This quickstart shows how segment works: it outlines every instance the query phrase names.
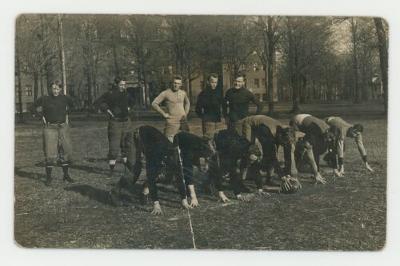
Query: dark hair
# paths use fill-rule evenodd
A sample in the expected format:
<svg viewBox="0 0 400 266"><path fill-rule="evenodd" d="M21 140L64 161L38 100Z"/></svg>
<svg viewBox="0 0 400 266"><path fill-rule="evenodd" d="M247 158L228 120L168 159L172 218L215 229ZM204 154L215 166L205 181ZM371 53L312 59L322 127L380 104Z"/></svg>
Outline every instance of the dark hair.
<svg viewBox="0 0 400 266"><path fill-rule="evenodd" d="M62 86L62 82L59 80L54 80L51 84L51 86L55 85L61 87Z"/></svg>
<svg viewBox="0 0 400 266"><path fill-rule="evenodd" d="M244 73L240 72L238 73L233 77L236 79L240 77L241 77L245 80L246 79L246 75Z"/></svg>
<svg viewBox="0 0 400 266"><path fill-rule="evenodd" d="M361 132L359 133L363 132L363 126L360 124L356 124L353 126L353 130L357 132Z"/></svg>
<svg viewBox="0 0 400 266"><path fill-rule="evenodd" d="M218 79L218 74L214 73L210 73L208 77L208 81L210 81L211 78L215 78Z"/></svg>
<svg viewBox="0 0 400 266"><path fill-rule="evenodd" d="M114 80L115 84L118 84L122 81L126 81L126 79L122 77L115 77Z"/></svg>
<svg viewBox="0 0 400 266"><path fill-rule="evenodd" d="M173 77L173 81L174 80L178 79L176 80L182 80L182 76L180 75L174 75Z"/></svg>

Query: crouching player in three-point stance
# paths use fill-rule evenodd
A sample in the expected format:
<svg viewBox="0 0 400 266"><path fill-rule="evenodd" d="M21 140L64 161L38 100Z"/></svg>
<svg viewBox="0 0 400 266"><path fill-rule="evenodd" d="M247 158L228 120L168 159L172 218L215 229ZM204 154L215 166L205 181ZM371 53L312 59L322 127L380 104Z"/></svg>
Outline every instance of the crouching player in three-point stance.
<svg viewBox="0 0 400 266"><path fill-rule="evenodd" d="M209 167L209 174L210 182L213 182L220 198L224 202L229 201L222 188L222 177L227 173L228 173L233 190L233 192L237 199L243 201L249 201L250 199L248 195L242 194L250 192L243 183L244 176L251 176L254 180L259 194L263 194L263 181L260 172L261 168L268 168L263 166L267 161L272 164L273 159L265 161L263 162L261 149L262 149L266 153L270 153L270 142L263 140L264 146L260 149L257 145L253 144L244 137L239 135L235 130L220 130L214 137L217 153ZM284 175L278 164L274 164L278 173L282 181L282 189L285 191L291 191L295 188L296 184L289 175ZM268 155L272 157L274 155Z"/></svg>
<svg viewBox="0 0 400 266"><path fill-rule="evenodd" d="M295 131L290 126L285 126L280 122L270 117L263 115L256 115L247 117L243 121L243 125L242 132L244 137L249 141L253 143L258 140L262 148L261 170L266 171L267 173L267 183L272 184L272 171L275 170L275 172L281 180L283 185L284 189L288 189L289 185L288 183L292 173L296 169L292 170L292 166L295 166L293 153L295 140ZM284 155L285 167L283 170L280 166L277 158L277 154L279 146L282 146L284 150ZM257 184L258 191L262 194L262 183ZM251 173L254 175L259 173Z"/></svg>
<svg viewBox="0 0 400 266"><path fill-rule="evenodd" d="M344 142L346 137L353 138L358 148L358 150L361 156L367 170L371 172L375 172L374 171L369 164L367 160L367 154L363 144L362 138L363 126L360 124L356 124L354 125L350 124L339 117L332 116L325 118L325 122L331 127L331 130L337 132L338 135L336 139L336 153L337 159L334 161L338 163L337 164L334 171L336 176L344 176L344 154L345 146Z"/></svg>
<svg viewBox="0 0 400 266"><path fill-rule="evenodd" d="M32 110L34 114L39 115L37 112L37 108L41 106L42 108L43 132L43 146L46 164L46 178L45 185L50 186L52 179L52 168L59 162L61 163L64 175L63 180L71 183L75 181L69 176L68 169L71 162L72 148L69 131L68 118L67 113L69 108L71 108L73 104L71 98L65 95L61 94L60 81L56 81L52 83L51 88L52 95L40 97L33 105Z"/></svg>
<svg viewBox="0 0 400 266"><path fill-rule="evenodd" d="M174 177L181 197L182 205L185 209L199 206L193 182L193 165L199 163L201 157L206 158L203 161L207 162L213 153L213 149L210 145L208 140L202 138L187 132L181 132L175 135L173 143L170 142L167 137L155 128L150 126L142 126L135 131L127 141L129 149L127 164L128 169L133 173L133 181L129 184L134 184L137 180L140 174L142 167L141 154L143 154L146 160L146 175L147 177L144 190L148 188L151 199L154 203L153 214L160 214L162 213L158 197L157 179L160 174L163 162L167 168L167 175ZM123 187L124 178L123 177L117 185L117 190ZM189 205L187 197L191 197Z"/></svg>
<svg viewBox="0 0 400 266"><path fill-rule="evenodd" d="M298 141L296 145L296 161L304 154L306 155L308 161L312 168L315 180L316 183L320 183L325 184L326 182L325 178L322 177L319 171L320 169L319 165L320 157L323 154L333 145L335 138L335 133L331 131L329 125L325 123L325 121L308 114L298 114L291 119L290 124L295 130L305 133L304 139Z"/></svg>

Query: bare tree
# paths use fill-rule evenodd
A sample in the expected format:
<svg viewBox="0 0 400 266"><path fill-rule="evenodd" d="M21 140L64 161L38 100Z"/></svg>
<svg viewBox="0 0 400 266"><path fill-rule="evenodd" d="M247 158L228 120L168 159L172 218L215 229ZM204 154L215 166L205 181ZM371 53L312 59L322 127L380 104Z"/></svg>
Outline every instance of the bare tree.
<svg viewBox="0 0 400 266"><path fill-rule="evenodd" d="M388 50L387 41L387 34L385 30L384 25L382 18L374 18L374 22L375 24L379 47L380 63L381 72L383 88L384 107L385 113L387 113L388 105L388 53L387 48Z"/></svg>
<svg viewBox="0 0 400 266"><path fill-rule="evenodd" d="M274 86L273 88L274 80L274 69L276 62L276 46L279 40L281 35L278 29L278 25L280 21L280 17L276 17L268 16L267 17L259 16L256 24L260 35L262 40L261 46L261 52L258 53L262 62L265 73L265 81L266 93L268 96L268 113L273 115L274 111Z"/></svg>

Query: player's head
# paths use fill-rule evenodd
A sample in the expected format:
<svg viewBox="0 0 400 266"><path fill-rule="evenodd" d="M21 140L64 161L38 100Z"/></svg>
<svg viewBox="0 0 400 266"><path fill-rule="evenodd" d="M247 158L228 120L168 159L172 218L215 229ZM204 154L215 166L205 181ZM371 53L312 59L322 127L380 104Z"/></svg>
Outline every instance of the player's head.
<svg viewBox="0 0 400 266"><path fill-rule="evenodd" d="M243 87L244 87L245 83L245 75L241 73L240 73L235 76L234 84L234 88L237 89L239 89Z"/></svg>
<svg viewBox="0 0 400 266"><path fill-rule="evenodd" d="M119 91L121 91L121 92L126 90L126 83L125 79L120 79L117 84Z"/></svg>
<svg viewBox="0 0 400 266"><path fill-rule="evenodd" d="M295 130L291 127L282 127L278 126L277 128L276 135L276 140L278 144L284 146L288 146L295 143L296 138L295 135Z"/></svg>
<svg viewBox="0 0 400 266"><path fill-rule="evenodd" d="M348 137L353 137L353 138L357 136L363 132L363 126L360 124L355 124L355 125L349 128L347 134Z"/></svg>
<svg viewBox="0 0 400 266"><path fill-rule="evenodd" d="M214 73L211 73L208 78L208 83L211 89L214 89L212 90L216 89L218 81L218 75Z"/></svg>
<svg viewBox="0 0 400 266"><path fill-rule="evenodd" d="M214 140L207 137L203 137L197 150L199 158L200 158L199 163L199 167L200 171L205 172L209 169L209 164L211 160L215 159L215 155L217 154L216 147Z"/></svg>
<svg viewBox="0 0 400 266"><path fill-rule="evenodd" d="M336 145L336 143L340 136L341 132L339 128L335 126L331 126L323 135L323 139L325 144L326 144L327 149L334 149Z"/></svg>
<svg viewBox="0 0 400 266"><path fill-rule="evenodd" d="M178 91L182 86L182 77L179 75L175 75L173 78L173 83L172 90L174 91Z"/></svg>
<svg viewBox="0 0 400 266"><path fill-rule="evenodd" d="M61 82L58 80L57 80L51 83L51 91L53 96L58 96L61 92Z"/></svg>
<svg viewBox="0 0 400 266"><path fill-rule="evenodd" d="M251 165L252 164L261 160L261 155L262 155L260 150L258 146L254 144L252 144L249 146L248 153L248 161Z"/></svg>

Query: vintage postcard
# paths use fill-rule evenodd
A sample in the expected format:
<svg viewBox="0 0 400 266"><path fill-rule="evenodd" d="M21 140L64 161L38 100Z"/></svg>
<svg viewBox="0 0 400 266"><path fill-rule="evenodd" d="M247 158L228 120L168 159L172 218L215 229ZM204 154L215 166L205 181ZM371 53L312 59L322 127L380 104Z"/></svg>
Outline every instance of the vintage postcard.
<svg viewBox="0 0 400 266"><path fill-rule="evenodd" d="M330 251L380 251L386 242L388 67L389 25L382 17L329 16L205 15L74 14L25 13L18 16L15 22L15 180L14 238L18 245L29 248L156 249Z"/></svg>

